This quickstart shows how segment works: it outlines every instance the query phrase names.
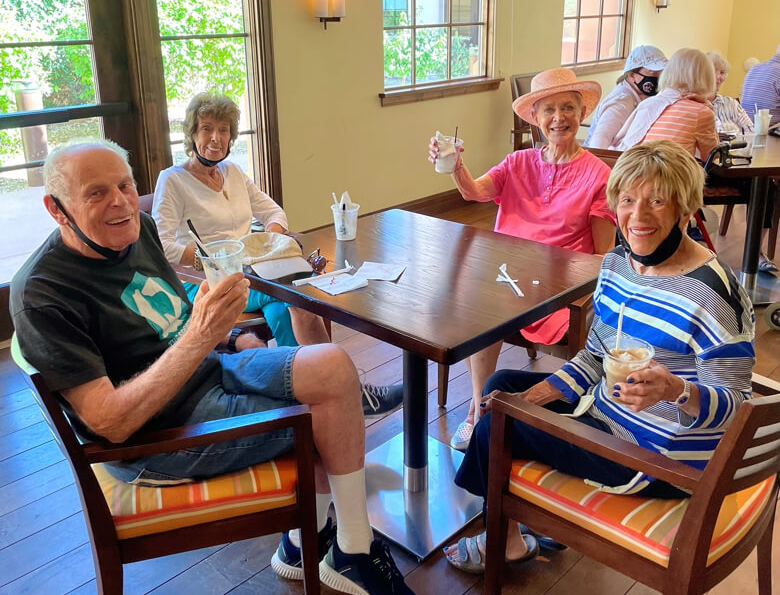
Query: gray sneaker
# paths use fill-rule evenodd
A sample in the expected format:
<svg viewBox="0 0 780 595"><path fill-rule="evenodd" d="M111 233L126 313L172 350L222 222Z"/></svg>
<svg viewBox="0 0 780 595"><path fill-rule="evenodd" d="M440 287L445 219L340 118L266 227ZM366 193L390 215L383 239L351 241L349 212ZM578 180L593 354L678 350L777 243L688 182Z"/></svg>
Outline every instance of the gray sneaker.
<svg viewBox="0 0 780 595"><path fill-rule="evenodd" d="M379 386L368 384L361 384L362 402L362 406L365 418L372 419L383 417L399 409L403 403L403 385L401 383L389 386Z"/></svg>

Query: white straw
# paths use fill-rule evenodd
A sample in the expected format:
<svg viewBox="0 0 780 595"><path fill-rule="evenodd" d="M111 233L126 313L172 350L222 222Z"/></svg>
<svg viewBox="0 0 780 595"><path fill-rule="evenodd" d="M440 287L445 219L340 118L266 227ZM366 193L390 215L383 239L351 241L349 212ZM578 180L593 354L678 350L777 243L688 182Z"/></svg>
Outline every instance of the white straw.
<svg viewBox="0 0 780 595"><path fill-rule="evenodd" d="M191 231L187 232L189 233L195 241L198 247L209 260L220 272L223 276L228 276L228 274L225 270L219 263L211 254L201 242L197 236Z"/></svg>
<svg viewBox="0 0 780 595"><path fill-rule="evenodd" d="M622 330L623 319L625 306L625 303L622 303L620 307L618 323L617 332L616 345L615 347L616 351L620 351L620 345Z"/></svg>
<svg viewBox="0 0 780 595"><path fill-rule="evenodd" d="M332 194L333 200L336 205L339 205L339 202L335 193L336 192L332 192Z"/></svg>

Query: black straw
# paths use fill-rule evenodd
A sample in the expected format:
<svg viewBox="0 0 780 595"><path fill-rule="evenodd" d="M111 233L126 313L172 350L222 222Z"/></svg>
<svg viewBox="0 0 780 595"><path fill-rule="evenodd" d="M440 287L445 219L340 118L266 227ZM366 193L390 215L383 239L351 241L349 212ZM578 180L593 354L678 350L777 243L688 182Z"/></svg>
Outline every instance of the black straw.
<svg viewBox="0 0 780 595"><path fill-rule="evenodd" d="M454 144L458 143L457 142L458 128L457 124L456 126L454 138Z"/></svg>
<svg viewBox="0 0 780 595"><path fill-rule="evenodd" d="M191 219L187 219L186 222L189 228L195 235L202 244L204 242L196 230L192 222L191 223Z"/></svg>
<svg viewBox="0 0 780 595"><path fill-rule="evenodd" d="M604 342L594 329L593 328L593 332L596 337L602 346L604 351L605 355L610 354L610 350L609 350Z"/></svg>

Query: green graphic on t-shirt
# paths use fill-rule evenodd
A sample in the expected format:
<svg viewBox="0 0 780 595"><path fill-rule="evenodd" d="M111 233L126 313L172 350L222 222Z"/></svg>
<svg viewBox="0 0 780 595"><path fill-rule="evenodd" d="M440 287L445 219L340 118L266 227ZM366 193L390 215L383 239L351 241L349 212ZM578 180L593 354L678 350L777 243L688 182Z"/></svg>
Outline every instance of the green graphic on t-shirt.
<svg viewBox="0 0 780 595"><path fill-rule="evenodd" d="M121 295L122 302L136 314L145 318L149 325L157 332L160 339L166 339L175 335L184 324L188 317L187 307L185 301L181 299L166 281L158 277L148 277L136 271L133 278Z"/></svg>

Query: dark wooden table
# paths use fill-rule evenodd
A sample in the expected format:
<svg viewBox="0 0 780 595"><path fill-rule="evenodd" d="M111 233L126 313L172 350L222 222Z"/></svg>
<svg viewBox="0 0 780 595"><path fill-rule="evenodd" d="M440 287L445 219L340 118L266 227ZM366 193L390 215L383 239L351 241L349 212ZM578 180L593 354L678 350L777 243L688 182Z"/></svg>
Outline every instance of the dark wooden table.
<svg viewBox="0 0 780 595"><path fill-rule="evenodd" d="M747 211L746 232L741 271L742 282L755 304L756 280L764 214L768 200L769 178L780 176L780 138L767 135L764 147L753 147L752 154L752 159L749 163L742 159L735 159L736 164L729 168L716 167L711 171L715 175L724 179L747 178L752 178L750 198Z"/></svg>
<svg viewBox="0 0 780 595"><path fill-rule="evenodd" d="M328 269L343 268L345 259L357 269L366 261L406 265L406 270L397 282L369 281L368 287L333 297L309 285L294 287L290 280L268 281L249 275L253 288L403 349L404 370L403 495L403 526L377 527L379 531L423 558L464 524L464 518L436 518L435 508L458 506L451 494L456 490L449 471L444 476L429 463L429 456L448 468L457 467L459 454L427 436L427 360L451 365L594 290L600 258L401 210L391 210L359 218L356 240L338 243L332 226L299 236L305 253L318 248L330 261ZM526 296L518 299L507 284L496 282L499 264L504 262ZM390 463L400 455L400 441L378 453L378 460ZM434 481L447 491L442 496L432 494ZM411 493L421 493L424 502L410 503ZM466 508L473 510L476 502L466 497ZM397 519L389 519L389 525L397 525ZM419 523L408 518L417 515Z"/></svg>

